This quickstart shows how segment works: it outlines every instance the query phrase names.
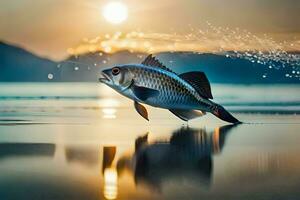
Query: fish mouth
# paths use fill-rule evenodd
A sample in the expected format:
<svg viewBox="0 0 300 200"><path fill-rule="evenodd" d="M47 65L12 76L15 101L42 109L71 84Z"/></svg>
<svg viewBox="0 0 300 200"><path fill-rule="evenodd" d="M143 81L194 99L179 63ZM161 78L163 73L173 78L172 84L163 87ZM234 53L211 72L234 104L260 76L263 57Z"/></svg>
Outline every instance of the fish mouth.
<svg viewBox="0 0 300 200"><path fill-rule="evenodd" d="M100 76L99 80L101 83L105 83L110 82L110 78L106 73L102 72L101 73L101 78Z"/></svg>

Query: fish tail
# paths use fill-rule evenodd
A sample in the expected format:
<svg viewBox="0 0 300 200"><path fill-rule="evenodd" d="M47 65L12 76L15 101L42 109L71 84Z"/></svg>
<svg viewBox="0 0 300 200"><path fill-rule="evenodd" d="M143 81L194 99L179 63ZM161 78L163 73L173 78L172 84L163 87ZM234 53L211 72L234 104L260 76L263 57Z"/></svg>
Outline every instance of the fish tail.
<svg viewBox="0 0 300 200"><path fill-rule="evenodd" d="M212 111L212 115L213 114L219 118L227 122L229 122L234 124L243 123L241 122L229 113L225 108L220 105L216 104L213 109Z"/></svg>

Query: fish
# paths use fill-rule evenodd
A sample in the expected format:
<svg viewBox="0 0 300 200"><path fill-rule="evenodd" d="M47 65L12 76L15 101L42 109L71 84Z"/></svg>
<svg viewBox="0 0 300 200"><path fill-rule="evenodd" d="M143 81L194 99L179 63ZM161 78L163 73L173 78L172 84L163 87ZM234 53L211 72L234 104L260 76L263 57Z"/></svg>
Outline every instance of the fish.
<svg viewBox="0 0 300 200"><path fill-rule="evenodd" d="M211 87L209 81L204 72L198 71L194 71L178 74L161 63L160 61L150 54L145 59L142 63L130 64L120 64L107 69L102 70L99 80L100 82L105 84L124 96L134 101L134 107L139 114L145 119L149 121L148 113L147 110L143 104L166 109L182 120L187 121L203 116L208 112L227 122L236 124L241 122L233 116L222 106L212 101L213 97L211 91Z"/></svg>

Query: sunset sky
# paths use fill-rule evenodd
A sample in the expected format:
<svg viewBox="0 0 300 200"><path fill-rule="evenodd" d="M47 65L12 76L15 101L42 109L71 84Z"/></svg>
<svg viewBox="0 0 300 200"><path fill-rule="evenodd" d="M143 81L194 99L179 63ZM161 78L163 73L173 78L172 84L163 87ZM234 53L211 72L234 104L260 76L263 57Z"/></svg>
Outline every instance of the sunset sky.
<svg viewBox="0 0 300 200"><path fill-rule="evenodd" d="M128 8L128 18L123 22L119 24L115 24L108 21L103 17L103 8L110 0L44 0L40 1L34 0L11 0L9 1L0 1L0 40L21 46L39 55L45 56L56 60L63 59L67 54L67 50L80 45L85 38L92 39L107 34L112 35L117 32L124 34L134 31L138 31L150 34L152 39L154 34L161 36L165 34L171 34L186 35L204 27L208 22L212 24L216 27L221 27L221 35L223 30L237 28L241 30L245 29L253 34L260 36L266 34L277 42L287 41L290 47L289 50L299 50L300 40L300 21L299 19L300 1L296 0L180 0L124 0L120 1ZM199 48L204 50L214 43L221 42L217 40L214 41L210 39L209 43L202 43L206 47ZM171 42L177 40L172 38ZM197 40L200 44L201 40Z"/></svg>

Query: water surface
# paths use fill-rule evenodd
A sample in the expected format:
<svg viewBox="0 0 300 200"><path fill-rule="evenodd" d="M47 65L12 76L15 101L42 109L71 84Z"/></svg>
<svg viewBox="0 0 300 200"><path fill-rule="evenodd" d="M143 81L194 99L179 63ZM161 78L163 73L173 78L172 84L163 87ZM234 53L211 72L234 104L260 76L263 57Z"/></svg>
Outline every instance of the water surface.
<svg viewBox="0 0 300 200"><path fill-rule="evenodd" d="M300 171L299 147L300 136L299 132L300 126L299 116L300 106L300 87L296 85L252 86L212 85L215 102L223 103L238 119L248 123L232 127L210 115L194 120L187 125L165 110L149 107L150 122L146 121L136 113L131 102L106 87L93 84L25 84L0 84L0 199L201 199L299 199Z"/></svg>

